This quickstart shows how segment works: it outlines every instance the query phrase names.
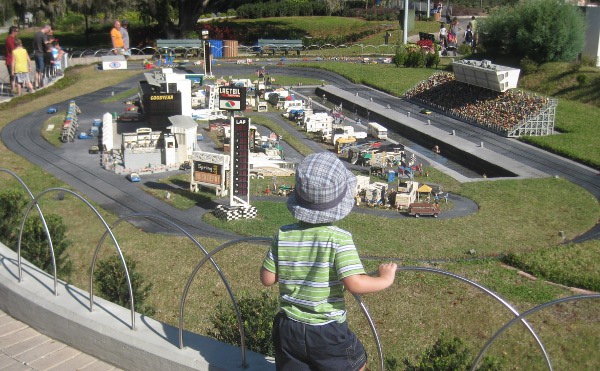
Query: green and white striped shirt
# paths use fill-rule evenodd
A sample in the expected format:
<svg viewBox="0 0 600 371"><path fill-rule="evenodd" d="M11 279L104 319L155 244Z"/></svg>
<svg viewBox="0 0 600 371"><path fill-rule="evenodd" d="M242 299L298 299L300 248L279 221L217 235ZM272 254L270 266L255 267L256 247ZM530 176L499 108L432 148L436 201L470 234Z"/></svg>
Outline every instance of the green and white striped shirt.
<svg viewBox="0 0 600 371"><path fill-rule="evenodd" d="M281 227L263 262L263 268L278 275L281 308L289 318L312 325L320 325L336 321L342 323L346 318L346 310L344 298L344 287L341 280L352 275L366 273L359 257L350 232L328 224L313 225L300 223Z"/></svg>

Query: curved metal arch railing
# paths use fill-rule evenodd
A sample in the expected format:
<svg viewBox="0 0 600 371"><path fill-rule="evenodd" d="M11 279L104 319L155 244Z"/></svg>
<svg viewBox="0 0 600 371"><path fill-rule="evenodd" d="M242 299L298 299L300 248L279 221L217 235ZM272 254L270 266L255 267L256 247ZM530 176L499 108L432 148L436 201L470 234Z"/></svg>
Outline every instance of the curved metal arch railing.
<svg viewBox="0 0 600 371"><path fill-rule="evenodd" d="M183 291L180 303L179 324L179 346L181 350L184 346L183 341L183 316L185 303L190 286L197 273L207 260L213 261L212 256L228 247L244 242L252 241L255 242L269 242L273 239L269 237L248 237L246 238L242 238L229 241L219 246L212 250L200 261L198 263L190 275ZM230 291L230 293L236 314L238 323L238 331L240 331L242 355L242 365L245 369L247 366L247 351L245 343L245 333L243 328L243 324L240 311L232 292ZM230 286L227 286L229 291L230 290Z"/></svg>
<svg viewBox="0 0 600 371"><path fill-rule="evenodd" d="M110 226L111 230L123 222L132 219L141 218L159 221L168 225L176 229L182 233L196 245L205 255L204 261L206 260L206 256L209 254L203 246L188 232L176 223L157 215L142 213L138 213L125 216L120 218ZM93 273L100 247L104 241L108 232L108 231L103 234L96 247L91 266L89 291L90 293L90 311L92 310L93 302ZM129 274L121 249L118 247L118 252L126 274L129 287L129 291L131 307L131 314L132 324L131 328L135 330L135 315L134 302ZM210 261L222 280L229 293L230 297L234 303L234 307L237 307L237 303L229 284L220 268L210 256Z"/></svg>
<svg viewBox="0 0 600 371"><path fill-rule="evenodd" d="M495 293L481 285L476 283L461 276L448 272L432 268L422 267L402 266L397 268L397 272L402 271L415 271L433 273L450 277L466 283L480 290L495 299L507 308L518 318L519 314L508 302ZM384 371L384 355L379 336L369 313L360 296L361 295L355 294L354 295L368 321L377 345L380 362L380 369ZM525 320L520 321L525 325L536 341L546 359L547 364L551 370L551 365L549 357L545 348L537 335ZM374 272L369 275L378 274Z"/></svg>
<svg viewBox="0 0 600 371"><path fill-rule="evenodd" d="M9 174L19 182L31 199L31 205L35 205L39 216L44 228L45 233L48 240L49 246L51 253L53 265L54 279L54 295L57 296L57 283L56 268L54 251L51 238L47 224L47 223L35 196L33 194L29 188L21 178L15 173L9 170L4 168L0 168L0 172L3 172ZM21 248L20 249L21 244L22 232L26 218L24 215L20 228L18 242L17 252L18 260L18 264L19 282L22 282L21 253L20 254Z"/></svg>
<svg viewBox="0 0 600 371"><path fill-rule="evenodd" d="M118 250L120 248L116 239L105 220L95 208L88 201L78 194L68 189L57 187L59 188L49 188L43 191L32 201L37 205L37 201L46 194L54 191L65 192L70 194L81 200L84 204L90 208L99 219L107 230L104 234L109 233ZM19 281L22 281L22 274L21 253L20 255L23 226L31 210L33 203L31 203L25 212L21 225L18 242L18 267ZM56 262L55 255L46 222L42 218L49 241L51 251L53 268L54 288L54 294L57 295L57 281Z"/></svg>
<svg viewBox="0 0 600 371"><path fill-rule="evenodd" d="M565 302L582 300L589 299L600 299L600 294L587 294L585 295L580 295L557 299L549 302L544 303L526 311L522 313L518 316L512 319L508 322L493 335L486 343L481 349L471 368L472 371L475 371L477 366L483 357L485 353L495 340L509 328L518 321L522 321L530 315L535 313L544 308ZM551 365L550 366L549 370L552 370Z"/></svg>

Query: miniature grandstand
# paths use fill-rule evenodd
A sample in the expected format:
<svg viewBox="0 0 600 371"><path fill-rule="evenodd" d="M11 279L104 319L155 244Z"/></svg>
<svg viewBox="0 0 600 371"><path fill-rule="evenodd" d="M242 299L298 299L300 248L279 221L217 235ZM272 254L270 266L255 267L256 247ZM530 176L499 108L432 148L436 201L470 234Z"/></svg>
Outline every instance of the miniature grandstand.
<svg viewBox="0 0 600 371"><path fill-rule="evenodd" d="M492 64L488 61L460 61L453 64L456 73L439 73L420 83L405 93L406 99L437 109L468 123L479 126L507 137L534 136L540 136L553 134L555 121L557 100L522 91L516 89L518 77L518 70Z"/></svg>

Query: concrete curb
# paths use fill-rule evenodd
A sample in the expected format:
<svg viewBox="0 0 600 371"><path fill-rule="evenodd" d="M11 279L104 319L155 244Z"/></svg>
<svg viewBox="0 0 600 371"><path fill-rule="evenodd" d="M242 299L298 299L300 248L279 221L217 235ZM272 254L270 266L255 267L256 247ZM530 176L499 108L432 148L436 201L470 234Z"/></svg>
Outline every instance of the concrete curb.
<svg viewBox="0 0 600 371"><path fill-rule="evenodd" d="M40 332L102 360L127 370L238 370L275 370L274 362L259 354L247 351L248 368L242 368L242 349L190 332L183 332L184 349L178 349L178 329L136 313L136 330L131 330L131 312L127 309L116 305L100 298L94 297L94 312L89 312L89 293L59 281L57 297L53 293L54 281L49 275L22 259L23 281L18 281L17 253L0 243L0 309L14 318L23 322Z"/></svg>

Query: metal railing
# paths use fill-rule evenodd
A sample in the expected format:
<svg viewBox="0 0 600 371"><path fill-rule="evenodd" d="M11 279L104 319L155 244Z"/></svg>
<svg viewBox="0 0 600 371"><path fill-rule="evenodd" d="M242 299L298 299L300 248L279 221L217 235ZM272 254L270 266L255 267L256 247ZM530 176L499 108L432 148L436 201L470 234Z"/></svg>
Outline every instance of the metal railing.
<svg viewBox="0 0 600 371"><path fill-rule="evenodd" d="M54 283L53 294L57 295L57 279L56 259L51 237L43 212L39 205L39 200L44 196L52 192L62 192L72 195L85 204L95 215L99 219L105 230L97 244L90 264L89 299L89 311L93 312L93 283L94 269L100 249L108 235L115 245L118 254L126 277L129 293L131 317L131 329L135 331L135 313L133 293L129 271L117 238L113 231L122 222L137 219L148 219L168 226L182 234L201 250L203 256L191 272L182 291L179 305L178 322L179 336L178 340L180 350L184 347L183 340L185 305L189 290L198 273L208 260L225 286L236 315L240 337L242 366L247 367L246 335L243 326L243 321L234 292L225 275L217 263L213 260L213 256L229 247L245 243L252 247L272 241L269 237L255 237L241 238L229 241L208 252L197 239L180 226L166 218L151 214L138 213L122 217L111 225L107 223L100 213L86 200L75 192L64 188L49 188L34 196L23 180L12 171L0 168L0 172L9 174L18 181L31 199L27 207L20 225L17 253L18 257L18 281L22 282L22 273L21 244L25 222L31 210L35 207L41 220L48 242L52 263ZM550 306L561 303L588 299L600 299L600 294L578 295L556 300L539 305L521 314L507 301L497 294L483 286L464 277L448 272L432 268L404 266L398 267L397 272L421 272L445 276L467 284L481 291L501 304L515 316L503 325L486 343L481 349L472 366L474 371L485 353L498 337L517 322L522 323L535 340L544 358L548 369L553 370L552 362L541 340L532 327L526 320L528 316ZM370 327L378 352L380 369L384 370L384 353L379 334L373 319L360 295L353 295Z"/></svg>

